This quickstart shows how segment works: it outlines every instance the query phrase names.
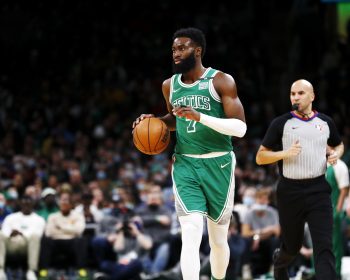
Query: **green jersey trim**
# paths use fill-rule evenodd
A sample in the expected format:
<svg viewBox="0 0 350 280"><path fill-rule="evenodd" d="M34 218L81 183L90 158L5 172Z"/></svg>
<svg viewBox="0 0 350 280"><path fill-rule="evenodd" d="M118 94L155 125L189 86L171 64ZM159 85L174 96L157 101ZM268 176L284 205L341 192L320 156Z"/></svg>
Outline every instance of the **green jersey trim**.
<svg viewBox="0 0 350 280"><path fill-rule="evenodd" d="M170 88L169 101L171 105L172 96L174 91L174 80L176 76L177 75L173 75L171 78L170 83Z"/></svg>
<svg viewBox="0 0 350 280"><path fill-rule="evenodd" d="M213 86L213 82L212 78L209 82L209 92L212 98L216 101L220 103L222 103L221 98L215 89L214 84ZM216 70L214 70L216 71L212 73L211 77L215 77L215 75L220 71Z"/></svg>
<svg viewBox="0 0 350 280"><path fill-rule="evenodd" d="M177 82L178 82L180 86L187 88L190 88L195 86L202 81L201 80L201 79L206 77L206 76L212 68L210 67L208 67L198 80L191 84L187 84L183 83L181 79L182 75L183 74L179 74L177 78Z"/></svg>
<svg viewBox="0 0 350 280"><path fill-rule="evenodd" d="M212 72L209 77L214 78L219 71L215 70L210 67L208 67L199 80L198 80L194 83L190 84L186 84L181 81L181 74L179 75L173 75L171 78L170 87L169 102L171 103L172 98L174 91L174 86L176 79L180 86L187 88L190 88L198 84L210 71ZM214 100L220 103L222 103L220 95L217 92L213 84L213 79L209 79L209 85L208 89L210 94L213 99Z"/></svg>

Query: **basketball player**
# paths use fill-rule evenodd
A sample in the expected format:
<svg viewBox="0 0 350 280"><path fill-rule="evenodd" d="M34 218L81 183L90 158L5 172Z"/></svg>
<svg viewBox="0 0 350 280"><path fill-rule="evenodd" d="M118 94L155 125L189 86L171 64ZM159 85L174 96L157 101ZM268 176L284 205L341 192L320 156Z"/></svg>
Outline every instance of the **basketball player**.
<svg viewBox="0 0 350 280"><path fill-rule="evenodd" d="M174 75L163 82L162 89L169 113L161 118L171 130L176 130L176 146L173 158L173 168L172 173L176 210L179 217L182 235L181 268L184 280L198 280L200 267L199 249L203 232L203 216L207 217L207 221L211 250L210 256L212 279L224 279L229 260L229 249L227 241L229 223L233 207L234 195L234 170L236 161L232 148L231 136L243 137L246 131L244 109L238 97L234 79L229 75L217 70L203 66L202 61L206 47L206 39L201 30L194 28L186 28L176 31L173 37L172 51ZM143 114L134 122L133 127L143 119L154 115L148 114Z"/></svg>
<svg viewBox="0 0 350 280"><path fill-rule="evenodd" d="M257 154L256 158L257 164L267 164L279 162L281 178L277 188L277 200L281 229L281 245L274 255L274 276L276 280L289 280L287 267L298 253L302 245L305 221L308 223L313 243L313 249L315 262L316 278L320 280L336 279L334 256L332 250L332 229L333 221L332 217L331 188L325 178L327 163L334 165L343 153L343 145L334 123L331 118L312 109L312 103L315 97L312 84L305 80L297 80L291 85L290 98L293 110L276 118L269 127ZM331 149L327 158L327 144Z"/></svg>
<svg viewBox="0 0 350 280"><path fill-rule="evenodd" d="M332 197L333 215L333 252L335 256L335 264L337 276L340 280L341 276L341 261L344 254L342 223L343 222L344 214L343 207L345 199L349 190L350 183L349 182L349 171L347 165L343 161L339 159L336 164L332 165L327 164L326 178L328 182L332 188L332 192L331 199Z"/></svg>

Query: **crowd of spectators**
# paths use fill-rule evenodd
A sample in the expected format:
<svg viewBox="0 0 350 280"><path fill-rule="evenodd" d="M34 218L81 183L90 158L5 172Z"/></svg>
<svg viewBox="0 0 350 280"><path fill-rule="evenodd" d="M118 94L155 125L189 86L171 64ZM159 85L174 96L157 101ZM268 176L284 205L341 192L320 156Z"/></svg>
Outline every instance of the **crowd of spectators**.
<svg viewBox="0 0 350 280"><path fill-rule="evenodd" d="M276 166L260 167L255 166L255 154L266 128L273 117L289 109L288 100L290 82L299 77L308 79L315 85L316 95L315 109L333 116L347 149L343 159L350 167L350 118L347 94L350 90L350 40L336 37L337 33L330 23L335 20L334 5L310 1L241 1L237 3L203 3L199 6L174 6L168 1L155 1L153 9L145 2L120 1L116 10L112 1L103 1L98 6L81 0L70 3L62 1L23 4L7 3L0 7L1 34L0 43L4 49L0 77L0 207L1 247L0 271L6 272L6 263L11 264L10 255L22 254L28 221L23 219L24 228L11 227L6 217L21 213L21 217L35 219L35 231L28 242L34 249L26 262L28 279L49 277L53 267L72 266L82 279L88 277L90 270L104 273L118 279L131 279L140 275L145 278L165 273L169 279L179 277L178 268L180 241L180 231L174 211L171 176L171 156L175 135L166 151L157 156L146 156L136 150L132 142L131 123L141 113L164 114L166 107L160 90L162 81L171 75L171 36L177 28L192 25L202 28L207 35L208 50L204 60L205 65L220 69L233 75L246 112L248 128L247 136L242 139L233 139L237 158L235 203L239 206L230 227L231 262L229 267L230 279L240 276L246 264L251 264L251 272L255 275L269 272L270 264L258 260L271 260L271 252L278 242L279 230L274 209L274 193L277 175ZM266 232L262 240L254 240L253 230L262 223ZM202 258L207 261L208 251L206 236L203 235ZM15 236L16 247L11 247L6 240ZM205 260L201 272L210 275ZM268 211L269 215L254 215L255 211ZM259 255L258 243L264 244ZM263 217L264 223L256 222Z"/></svg>

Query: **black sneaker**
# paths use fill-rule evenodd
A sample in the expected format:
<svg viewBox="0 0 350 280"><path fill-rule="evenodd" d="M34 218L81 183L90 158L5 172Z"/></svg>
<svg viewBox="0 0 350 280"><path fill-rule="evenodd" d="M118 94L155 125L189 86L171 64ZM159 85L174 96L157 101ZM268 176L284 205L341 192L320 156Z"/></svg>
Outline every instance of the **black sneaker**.
<svg viewBox="0 0 350 280"><path fill-rule="evenodd" d="M278 266L278 264L276 264L276 260L278 259L280 253L280 249L276 249L273 255L274 272L273 275L275 279L276 280L289 280L288 269L288 267L286 266Z"/></svg>

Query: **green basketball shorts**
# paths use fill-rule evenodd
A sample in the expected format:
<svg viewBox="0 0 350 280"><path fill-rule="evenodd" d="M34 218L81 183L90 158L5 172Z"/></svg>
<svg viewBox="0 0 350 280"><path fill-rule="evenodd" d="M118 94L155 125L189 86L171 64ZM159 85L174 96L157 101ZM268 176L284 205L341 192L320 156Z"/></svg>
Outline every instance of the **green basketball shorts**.
<svg viewBox="0 0 350 280"><path fill-rule="evenodd" d="M234 177L234 171L236 162L234 153L230 152L221 156L209 158L195 158L178 154L174 154L173 159L172 180L173 178L173 188L175 196L175 204L178 217L192 213L201 213L217 223L223 224L228 222L231 216L233 207L235 182Z"/></svg>

